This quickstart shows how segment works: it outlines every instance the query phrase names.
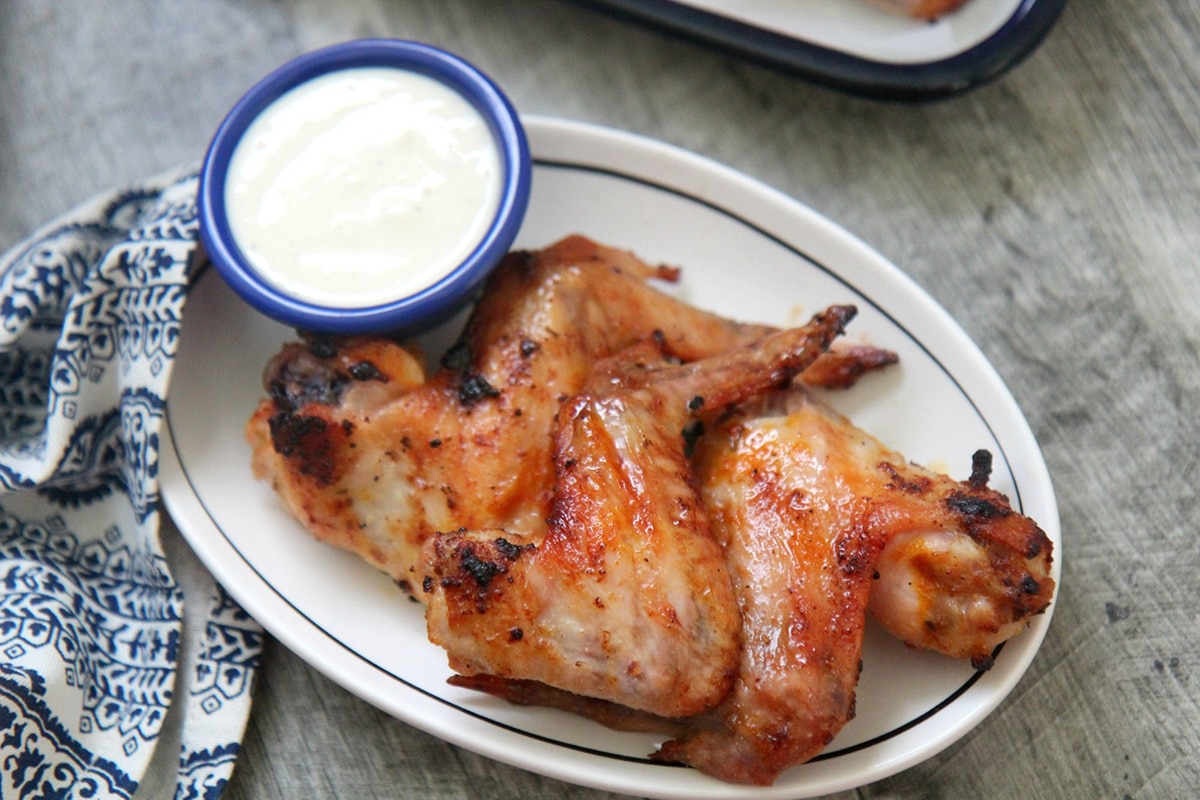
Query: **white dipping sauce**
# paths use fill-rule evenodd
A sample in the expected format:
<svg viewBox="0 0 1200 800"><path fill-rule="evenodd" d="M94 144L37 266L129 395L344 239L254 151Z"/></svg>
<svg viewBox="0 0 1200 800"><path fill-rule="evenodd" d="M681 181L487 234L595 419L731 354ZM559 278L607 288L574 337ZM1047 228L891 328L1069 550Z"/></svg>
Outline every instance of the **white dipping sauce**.
<svg viewBox="0 0 1200 800"><path fill-rule="evenodd" d="M301 300L342 308L377 305L404 297L435 283L455 268L479 244L498 208L502 175L499 151L485 120L467 100L437 79L400 69L367 67L332 72L295 87L268 106L248 128L235 149L226 178L226 208L233 236L255 270L278 289Z"/></svg>

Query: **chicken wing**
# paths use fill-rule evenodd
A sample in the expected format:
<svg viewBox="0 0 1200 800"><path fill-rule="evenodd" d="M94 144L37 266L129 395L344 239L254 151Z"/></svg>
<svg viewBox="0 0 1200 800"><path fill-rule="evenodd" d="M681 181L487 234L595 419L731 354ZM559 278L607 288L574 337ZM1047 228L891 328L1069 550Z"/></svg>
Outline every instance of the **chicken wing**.
<svg viewBox="0 0 1200 800"><path fill-rule="evenodd" d="M563 401L581 390L595 362L652 337L687 361L754 342L774 329L732 322L669 297L648 284L651 279L675 280L679 270L648 265L629 254L574 235L544 250L510 254L493 274L461 337L428 380L416 358L398 344L381 337L340 341L315 339L285 346L266 368L267 393L246 426L256 476L270 481L288 511L321 540L355 552L412 591L415 565L423 542L434 532L495 527L534 531L548 517L553 484L551 424Z"/></svg>
<svg viewBox="0 0 1200 800"><path fill-rule="evenodd" d="M523 536L520 531L462 531L433 537L426 546L429 639L446 648L454 671L530 680L667 717L691 715L713 706L727 694L738 659L740 618L720 546L713 537L685 454L687 425L790 381L824 351L854 313L850 307L832 307L806 326L773 334L752 346L690 363L665 362L641 346L597 366L584 391L562 407L556 434L554 499L545 535Z"/></svg>
<svg viewBox="0 0 1200 800"><path fill-rule="evenodd" d="M878 563L867 609L884 628L914 648L933 650L955 658L968 658L977 669L990 669L996 647L1025 628L1031 618L1047 609L1056 585L1050 576L1054 548L1044 532L1031 520L1013 511L1004 495L987 487L993 457L984 449L974 454L971 478L964 484L952 485L944 477L909 464L895 463L896 481L911 492L937 500L946 516L921 527L899 530L889 536Z"/></svg>
<svg viewBox="0 0 1200 800"><path fill-rule="evenodd" d="M866 611L869 605L889 630L910 643L990 666L994 645L1016 633L1049 603L1054 591L1051 542L1034 522L1012 511L1005 497L986 487L989 459L977 452L970 480L959 482L910 464L801 388L793 388L745 405L705 433L692 458L712 530L722 546L742 616L740 659L730 694L714 710L684 719L667 719L524 681L504 681L491 676L457 676L452 682L521 703L560 707L618 729L660 732L670 737L654 758L684 762L725 781L770 784L782 770L816 756L853 715Z"/></svg>
<svg viewBox="0 0 1200 800"><path fill-rule="evenodd" d="M691 360L754 342L775 328L732 322L669 297L647 283L652 280L675 281L678 269L650 266L628 253L573 235L542 251L513 253L497 268L459 340L428 379L420 360L401 344L381 336L338 340L313 338L285 345L265 368L266 393L246 426L255 476L270 482L286 509L317 538L356 553L412 591L416 589L414 569L422 543L434 532L497 527L532 531L548 516L553 486L551 426L563 400L581 390L595 362L652 337L682 359ZM853 381L859 374L895 360L892 353L859 345L821 359L812 367L812 382L831 385Z"/></svg>
<svg viewBox="0 0 1200 800"><path fill-rule="evenodd" d="M823 430L797 430L792 416L767 416L767 407L740 410L703 438L695 453L697 480L732 577L743 621L740 661L732 691L710 719L698 720L694 730L663 745L655 758L684 762L726 781L767 785L784 769L815 756L853 715L867 599L875 563L886 533L877 525L874 498L853 483L861 465Z"/></svg>
<svg viewBox="0 0 1200 800"><path fill-rule="evenodd" d="M1054 591L1051 544L1042 531L987 485L991 459L979 452L970 479L961 483L911 465L798 387L774 391L800 372L808 385L849 386L864 372L896 361L894 354L864 346L820 354L848 319L850 310L836 307L797 332L737 323L684 304L650 287L649 280L675 280L678 272L575 236L542 251L512 253L494 273L461 338L429 377L413 351L384 336L286 344L265 370L267 394L246 426L256 476L269 479L288 510L320 539L357 553L429 604L430 638L446 648L459 683L516 700L561 705L618 726L661 730L671 737L655 757L686 762L724 780L762 784L817 753L852 716L866 611L906 642L989 667L994 649L1046 607Z"/></svg>

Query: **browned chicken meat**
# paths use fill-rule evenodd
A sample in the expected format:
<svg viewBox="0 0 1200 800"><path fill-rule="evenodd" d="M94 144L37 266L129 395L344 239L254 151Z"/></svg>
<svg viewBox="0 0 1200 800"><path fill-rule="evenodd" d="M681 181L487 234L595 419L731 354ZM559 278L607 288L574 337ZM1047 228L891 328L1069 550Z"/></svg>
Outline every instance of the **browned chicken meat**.
<svg viewBox="0 0 1200 800"><path fill-rule="evenodd" d="M721 549L711 532L685 452L687 425L788 382L826 350L853 313L849 307L832 307L805 327L774 333L755 345L690 363L664 362L653 344L632 349L598 365L582 392L562 406L556 428L554 499L547 529L463 531L435 536L426 545L429 636L448 651L452 668L462 674L527 679L671 718L695 714L719 703L728 693L738 659L741 620Z"/></svg>
<svg viewBox="0 0 1200 800"><path fill-rule="evenodd" d="M888 539L878 562L868 605L869 612L892 634L914 648L932 650L954 658L968 658L977 669L990 669L995 648L1024 629L1032 617L1046 610L1056 585L1050 575L1053 559L1053 545L1036 523L1012 510L1005 496L987 487L992 455L982 449L974 455L972 475L963 488L955 488L942 476L910 464L897 469L897 478L910 491L938 498L948 517L930 519L927 526L895 531Z"/></svg>
<svg viewBox="0 0 1200 800"><path fill-rule="evenodd" d="M658 757L686 762L726 780L763 784L772 782L781 770L815 756L853 715L867 602L888 628L907 641L990 666L993 647L1047 607L1053 592L1050 540L1034 522L1013 511L1005 497L987 487L982 456L969 482L960 482L912 465L799 388L741 408L701 440L696 453L697 478L716 534L724 547L743 617L742 656L733 690L712 721L663 746ZM957 548L913 548L912 541L957 542ZM901 586L907 574L921 574L922 582ZM880 553L892 556L885 569ZM892 604L906 602L899 614Z"/></svg>
<svg viewBox="0 0 1200 800"><path fill-rule="evenodd" d="M849 316L836 306L804 328L789 331L728 321L660 293L649 284L678 274L577 236L543 250L511 254L493 274L459 341L429 376L412 350L388 338L310 339L285 346L265 370L267 394L246 426L256 476L269 480L289 511L320 539L357 553L426 601L430 637L447 649L458 683L522 702L562 706L618 727L659 730L671 737L655 757L688 763L723 780L762 784L820 751L852 715L867 609L906 643L989 666L996 647L1048 606L1054 590L1051 544L1043 532L987 485L991 459L978 453L969 480L959 482L910 464L814 398L793 377L810 386L850 386L864 372L894 362L894 354L864 346L823 352Z"/></svg>
<svg viewBox="0 0 1200 800"><path fill-rule="evenodd" d="M651 287L650 280L676 281L678 269L648 265L628 253L573 235L541 251L511 253L494 272L462 335L428 378L420 360L403 345L382 336L336 340L311 338L286 345L265 368L266 394L245 427L255 475L269 481L289 512L319 539L356 553L412 591L420 587L414 568L423 542L435 532L494 527L533 531L548 516L553 488L552 425L563 401L580 391L597 361L652 338L681 359L693 360L754 342L775 329L730 321L677 300ZM811 382L821 385L847 384L863 372L894 361L892 353L868 347L848 347L813 364Z"/></svg>
<svg viewBox="0 0 1200 800"><path fill-rule="evenodd" d="M739 407L699 439L693 459L702 499L732 579L742 618L740 658L730 693L716 709L687 719L663 719L522 681L506 681L484 676L458 678L454 682L513 700L565 708L620 729L661 731L671 737L654 756L659 759L684 762L725 781L770 785L783 770L816 756L853 716L866 613L869 605L888 629L912 645L972 659L980 668L990 666L994 648L1046 608L1054 592L1051 542L1034 522L1012 510L1006 498L986 486L989 458L977 453L971 477L962 483L911 464L802 389L794 388Z"/></svg>
<svg viewBox="0 0 1200 800"><path fill-rule="evenodd" d="M399 344L380 337L341 341L315 340L285 346L265 370L267 394L247 424L246 435L252 447L254 474L269 481L292 515L321 540L355 552L411 589L420 581L413 571L423 542L435 532L496 527L533 531L548 517L553 484L551 425L563 402L580 391L597 361L652 338L683 360L697 359L756 341L773 329L732 322L674 299L648 285L651 279L676 280L678 270L647 265L630 254L575 236L540 251L511 253L493 274L458 343L443 358L440 368L426 379L419 361Z"/></svg>

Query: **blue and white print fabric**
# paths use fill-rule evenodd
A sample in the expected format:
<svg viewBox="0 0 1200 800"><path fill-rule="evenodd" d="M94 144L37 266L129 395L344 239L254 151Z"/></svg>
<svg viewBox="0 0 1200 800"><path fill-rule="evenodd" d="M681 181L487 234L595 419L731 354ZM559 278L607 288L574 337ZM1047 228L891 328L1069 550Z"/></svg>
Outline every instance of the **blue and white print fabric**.
<svg viewBox="0 0 1200 800"><path fill-rule="evenodd" d="M0 259L0 798L133 798L151 765L168 757L173 780L146 780L178 798L216 798L230 775L250 708L251 688L262 645L262 630L215 586L203 627L184 637L184 597L162 549L157 475L160 434L167 384L178 342L189 277L198 264L195 172L168 177L90 202L43 229ZM176 753L154 752L160 743Z"/></svg>

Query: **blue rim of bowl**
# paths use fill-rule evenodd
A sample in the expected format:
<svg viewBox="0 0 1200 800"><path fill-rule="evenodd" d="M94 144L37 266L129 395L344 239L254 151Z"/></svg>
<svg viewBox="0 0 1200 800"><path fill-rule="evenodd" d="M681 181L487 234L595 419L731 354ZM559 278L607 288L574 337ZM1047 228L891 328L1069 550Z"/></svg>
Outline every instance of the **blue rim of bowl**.
<svg viewBox="0 0 1200 800"><path fill-rule="evenodd" d="M462 306L494 266L510 248L520 228L527 207L532 177L532 164L526 134L515 109L493 80L462 58L428 44L398 39L364 39L341 43L307 53L279 67L256 84L234 105L215 133L206 154L200 176L198 207L201 240L212 263L231 287L256 310L295 327L322 333L356 334L406 330L436 323ZM393 67L427 75L455 89L483 115L499 148L505 173L494 223L463 263L440 281L408 297L378 305L349 308L326 308L291 297L259 279L237 244L228 222L225 204L226 175L232 153L253 120L284 93L309 80L338 70L372 66Z"/></svg>

